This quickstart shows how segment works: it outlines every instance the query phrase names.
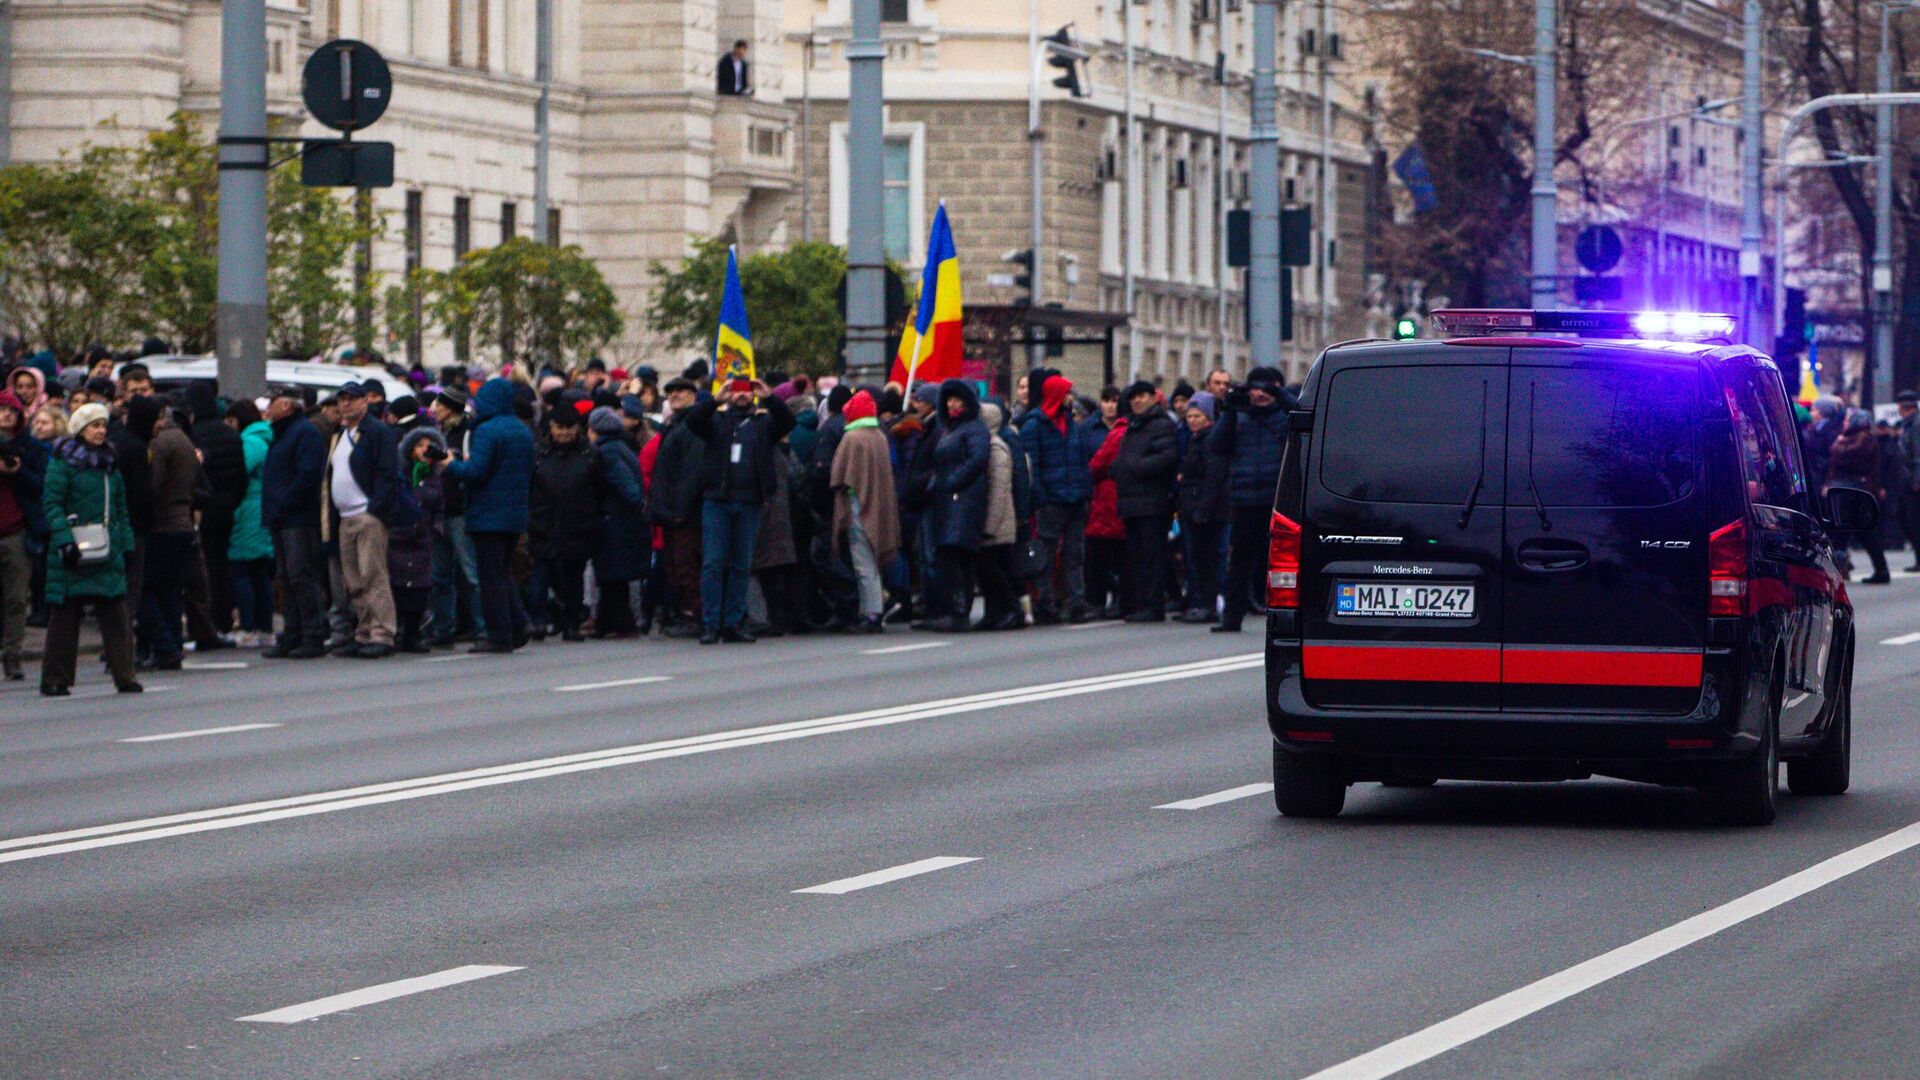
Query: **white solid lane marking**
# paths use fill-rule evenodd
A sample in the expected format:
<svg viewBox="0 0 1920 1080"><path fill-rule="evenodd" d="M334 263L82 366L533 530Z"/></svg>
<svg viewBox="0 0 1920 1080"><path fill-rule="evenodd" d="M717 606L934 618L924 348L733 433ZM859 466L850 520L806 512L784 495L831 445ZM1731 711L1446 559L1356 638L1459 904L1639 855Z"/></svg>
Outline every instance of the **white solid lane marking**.
<svg viewBox="0 0 1920 1080"><path fill-rule="evenodd" d="M158 734L124 738L116 741L124 743L149 743L228 733L281 727L281 723L263 722Z"/></svg>
<svg viewBox="0 0 1920 1080"><path fill-rule="evenodd" d="M516 966L467 965L428 975L399 980L265 1012L236 1018L240 1022L293 1024L323 1016L444 987L491 977L524 969Z"/></svg>
<svg viewBox="0 0 1920 1080"><path fill-rule="evenodd" d="M819 894L840 895L895 881L977 861L977 857L940 856L926 859L793 891L797 894Z"/></svg>
<svg viewBox="0 0 1920 1080"><path fill-rule="evenodd" d="M1122 620L1112 619L1095 621L1074 625L1068 625L1062 629L1070 631L1082 631L1114 626L1122 624Z"/></svg>
<svg viewBox="0 0 1920 1080"><path fill-rule="evenodd" d="M487 654L461 653L457 654L422 658L419 662L424 663L443 663L475 660L480 659Z"/></svg>
<svg viewBox="0 0 1920 1080"><path fill-rule="evenodd" d="M928 702L679 738L310 794L0 840L0 863L4 863L299 817L603 768L772 743L1179 680L1204 677L1257 667L1264 661L1257 652L1124 674L1109 674Z"/></svg>
<svg viewBox="0 0 1920 1080"><path fill-rule="evenodd" d="M1920 631L1883 639L1880 643L1884 645L1899 646L1920 643Z"/></svg>
<svg viewBox="0 0 1920 1080"><path fill-rule="evenodd" d="M1272 792L1274 788L1273 783L1254 783L1202 796L1155 806L1154 809L1193 810Z"/></svg>
<svg viewBox="0 0 1920 1080"><path fill-rule="evenodd" d="M551 688L555 693L571 693L672 681L670 676L647 676L590 683L558 686Z"/></svg>
<svg viewBox="0 0 1920 1080"><path fill-rule="evenodd" d="M1712 909L1508 993L1355 1058L1313 1074L1308 1080L1377 1080L1407 1069L1736 925L1920 844L1920 823L1916 823L1849 850Z"/></svg>
<svg viewBox="0 0 1920 1080"><path fill-rule="evenodd" d="M249 668L249 663L241 661L226 661L222 662L183 662L182 666L183 670L194 671L215 671L244 670Z"/></svg>
<svg viewBox="0 0 1920 1080"><path fill-rule="evenodd" d="M911 652L946 647L953 643L947 641L931 641L871 649L862 650L863 655L886 655Z"/></svg>

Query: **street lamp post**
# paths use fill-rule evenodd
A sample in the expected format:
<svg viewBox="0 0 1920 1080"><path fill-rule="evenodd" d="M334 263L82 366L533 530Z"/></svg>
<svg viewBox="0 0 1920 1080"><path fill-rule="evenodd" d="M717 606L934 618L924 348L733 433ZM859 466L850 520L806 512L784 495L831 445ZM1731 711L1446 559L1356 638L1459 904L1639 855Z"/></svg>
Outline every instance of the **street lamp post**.
<svg viewBox="0 0 1920 1080"><path fill-rule="evenodd" d="M883 67L885 48L881 35L880 0L853 0L851 36L846 49L849 65L848 175L850 208L848 236L846 377L851 384L876 383L887 376L884 280L886 269L881 214L884 192Z"/></svg>
<svg viewBox="0 0 1920 1080"><path fill-rule="evenodd" d="M1742 223L1739 268L1742 279L1742 323L1748 344L1764 349L1771 348L1771 333L1761 329L1762 308L1760 290L1765 232L1763 209L1762 173L1764 126L1761 91L1763 55L1763 26L1760 0L1745 0L1743 9L1744 47L1741 129L1743 133L1741 156Z"/></svg>
<svg viewBox="0 0 1920 1080"><path fill-rule="evenodd" d="M1894 105L1882 99L1875 111L1876 157L1874 205L1874 247L1872 263L1873 311L1873 357L1871 390L1890 399L1894 378L1893 338L1895 321L1893 307L1892 226ZM1920 6L1910 0L1898 0L1880 5L1880 32L1877 62L1877 93L1883 97L1894 92L1891 44L1891 15Z"/></svg>
<svg viewBox="0 0 1920 1080"><path fill-rule="evenodd" d="M1254 63L1248 152L1250 160L1250 240L1247 302L1250 325L1250 366L1279 367L1281 342L1280 197L1278 170L1276 0L1254 0Z"/></svg>
<svg viewBox="0 0 1920 1080"><path fill-rule="evenodd" d="M232 398L253 398L265 392L267 313L266 195L269 161L266 96L266 0L230 0L222 6L221 59L222 63L218 155L219 216L217 242L216 343L219 385Z"/></svg>
<svg viewBox="0 0 1920 1080"><path fill-rule="evenodd" d="M1535 42L1532 60L1535 88L1534 174L1531 189L1532 212L1531 233L1531 290L1533 307L1539 310L1555 306L1558 294L1557 186L1554 174L1556 154L1557 0L1535 0Z"/></svg>

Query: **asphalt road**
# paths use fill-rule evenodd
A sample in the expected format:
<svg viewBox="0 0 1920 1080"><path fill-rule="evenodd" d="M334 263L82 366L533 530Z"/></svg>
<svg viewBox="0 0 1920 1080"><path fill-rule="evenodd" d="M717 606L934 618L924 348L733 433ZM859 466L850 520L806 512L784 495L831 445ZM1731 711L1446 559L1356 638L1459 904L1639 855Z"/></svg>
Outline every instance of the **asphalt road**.
<svg viewBox="0 0 1920 1080"><path fill-rule="evenodd" d="M1791 798L1771 829L1711 828L1689 793L1613 782L1355 789L1338 821L1288 822L1273 812L1255 633L1225 638L1182 626L1062 628L953 639L906 634L702 649L685 642L547 645L512 658L274 663L164 675L137 700L87 690L50 702L12 684L0 694L0 1068L5 1077L1304 1076L1347 1063L1350 1075L1487 1076L1909 1075L1920 1028L1919 850L1848 863L1784 902L1721 907L1920 820L1920 579L1856 590L1860 614L1854 792L1840 799ZM1703 912L1726 923L1688 937Z"/></svg>

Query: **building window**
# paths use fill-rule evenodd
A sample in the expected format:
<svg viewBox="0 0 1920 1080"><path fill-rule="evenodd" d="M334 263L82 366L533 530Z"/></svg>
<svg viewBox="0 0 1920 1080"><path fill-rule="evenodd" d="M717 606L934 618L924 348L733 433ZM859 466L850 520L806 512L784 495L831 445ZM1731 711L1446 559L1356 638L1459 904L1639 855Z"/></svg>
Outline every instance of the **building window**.
<svg viewBox="0 0 1920 1080"><path fill-rule="evenodd" d="M557 247L561 246L562 226L561 210L557 207L550 207L547 216L547 243L552 246Z"/></svg>
<svg viewBox="0 0 1920 1080"><path fill-rule="evenodd" d="M463 43L462 26L464 13L462 0L449 0L449 63L454 66L460 66L463 62Z"/></svg>
<svg viewBox="0 0 1920 1080"><path fill-rule="evenodd" d="M408 288L411 298L411 315L407 346L407 355L410 365L423 361L421 326L424 314L421 293L413 286L412 275L423 266L423 195L419 190L408 190L405 195L404 226L405 261L408 274Z"/></svg>
<svg viewBox="0 0 1920 1080"><path fill-rule="evenodd" d="M885 249L889 259L904 264L912 262L918 253L912 251L910 241L912 201L911 165L912 147L910 138L889 138L885 140L883 200L883 224Z"/></svg>
<svg viewBox="0 0 1920 1080"><path fill-rule="evenodd" d="M488 70L490 57L489 12L489 0L473 0L476 49L475 47L476 66L482 70Z"/></svg>
<svg viewBox="0 0 1920 1080"><path fill-rule="evenodd" d="M501 208L500 226L501 232L501 242L505 243L515 238L517 226L517 204L512 201L503 201Z"/></svg>
<svg viewBox="0 0 1920 1080"><path fill-rule="evenodd" d="M326 24L328 35L328 40L338 39L341 35L341 8L344 0L326 0L327 6Z"/></svg>
<svg viewBox="0 0 1920 1080"><path fill-rule="evenodd" d="M859 211L871 214L877 209L882 226L884 250L890 258L910 267L918 267L924 259L926 217L924 125L917 123L889 124L885 134L882 165L883 194L881 204L876 208L862 206ZM829 145L830 242L843 245L847 243L848 224L851 219L847 129L844 123L832 124Z"/></svg>
<svg viewBox="0 0 1920 1080"><path fill-rule="evenodd" d="M453 221L453 258L456 265L471 249L471 198L464 196L456 196L454 200Z"/></svg>
<svg viewBox="0 0 1920 1080"><path fill-rule="evenodd" d="M910 20L909 0L881 0L881 21L888 23L904 23Z"/></svg>

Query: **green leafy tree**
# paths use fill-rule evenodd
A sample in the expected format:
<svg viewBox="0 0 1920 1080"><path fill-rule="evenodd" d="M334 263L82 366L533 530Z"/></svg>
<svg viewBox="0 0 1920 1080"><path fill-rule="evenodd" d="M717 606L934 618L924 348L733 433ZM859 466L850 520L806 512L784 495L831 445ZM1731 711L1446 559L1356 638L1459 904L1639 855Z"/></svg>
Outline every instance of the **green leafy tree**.
<svg viewBox="0 0 1920 1080"><path fill-rule="evenodd" d="M357 313L363 305L370 306L378 285L372 274L358 284L352 269L354 250L379 235L381 220L357 215L350 195L332 189L304 187L292 170L274 173L269 185L268 282L269 348L277 355L304 358L327 352L355 337Z"/></svg>
<svg viewBox="0 0 1920 1080"><path fill-rule="evenodd" d="M182 352L199 353L213 351L216 326L218 265L218 184L217 151L213 141L205 136L200 122L184 113L175 113L167 128L150 134L137 148L121 155L135 196L150 203L158 220L157 244L147 255L140 282L148 313L144 331L170 339Z"/></svg>
<svg viewBox="0 0 1920 1080"><path fill-rule="evenodd" d="M748 256L740 265L741 283L751 325L757 365L760 369L819 375L837 371L846 327L838 307L837 289L847 270L844 249L824 242L805 242L784 250ZM703 352L712 348L724 289L727 243L718 238L695 240L692 253L677 267L656 261L648 268L655 290L647 314L647 327L677 346Z"/></svg>
<svg viewBox="0 0 1920 1080"><path fill-rule="evenodd" d="M416 278L427 300L428 317L451 337L472 339L480 352L495 351L504 364L566 364L584 360L622 333L625 325L613 293L595 264L576 247L556 247L518 236L498 246L468 253L450 272L421 271ZM411 301L405 288L388 291L388 324L394 325L396 304L411 310Z"/></svg>
<svg viewBox="0 0 1920 1080"><path fill-rule="evenodd" d="M7 273L4 312L8 322L28 339L63 356L72 356L92 342L120 342L134 336L148 323L142 287L152 253L160 246L164 224L156 206L131 189L123 151L94 147L56 165L15 165L0 170L0 255Z"/></svg>

